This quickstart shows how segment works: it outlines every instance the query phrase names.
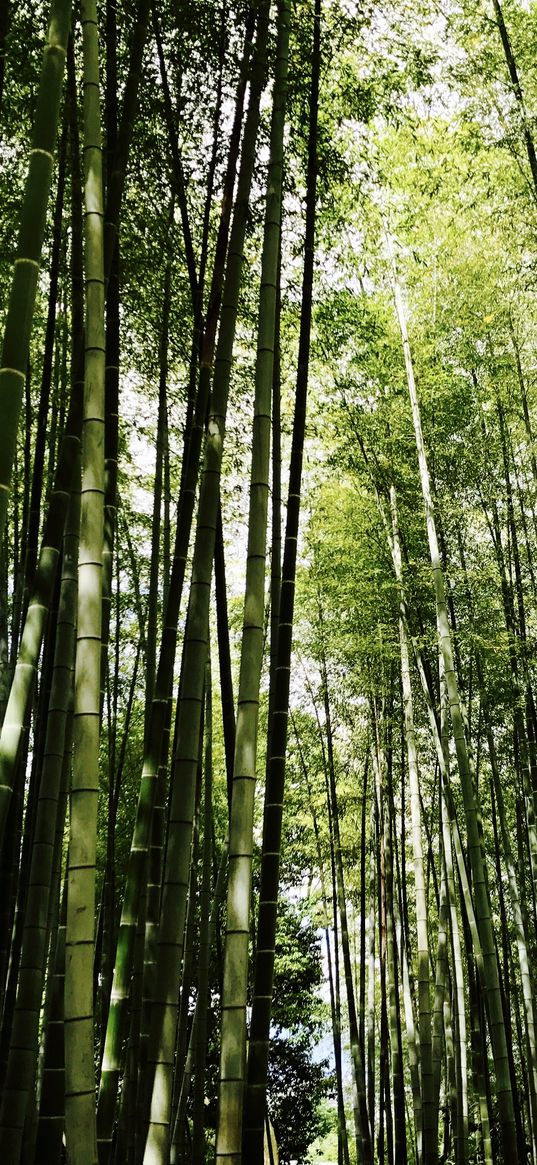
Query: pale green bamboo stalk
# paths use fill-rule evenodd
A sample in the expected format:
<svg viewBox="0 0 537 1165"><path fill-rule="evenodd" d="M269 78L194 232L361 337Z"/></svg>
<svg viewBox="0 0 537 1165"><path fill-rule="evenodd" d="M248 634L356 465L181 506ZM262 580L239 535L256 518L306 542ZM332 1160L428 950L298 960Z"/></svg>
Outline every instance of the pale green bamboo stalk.
<svg viewBox="0 0 537 1165"><path fill-rule="evenodd" d="M448 970L448 916L449 908L445 870L442 864L439 899L437 944L435 981L433 999L432 1022L432 1047L433 1083L435 1102L435 1122L436 1132L438 1137L438 1114L441 1080L443 1033L443 1009Z"/></svg>
<svg viewBox="0 0 537 1165"><path fill-rule="evenodd" d="M396 1160L406 1160L406 1147L405 1138L401 1136L398 1092L399 1088L398 1074L400 1070L397 1023L397 1006L395 996L396 975L392 909L393 873L392 838L390 823L389 773L386 740L386 697L384 693L377 699L371 696L370 703L374 743L372 756L378 817L380 876L380 923L381 982L385 997L386 1048L381 1034L381 1054L386 1056L385 1106L388 1158L391 1159L391 1137ZM373 1160L372 1149L368 1155L362 1141L360 1160ZM392 1071L390 1075L387 1064L388 1060Z"/></svg>
<svg viewBox="0 0 537 1165"><path fill-rule="evenodd" d="M448 699L443 658L440 653L439 661L440 698L441 702L440 723L441 748L444 758L444 768L440 770L440 795L439 802L443 842L442 847L442 857L445 869L449 908L450 936L453 969L452 990L458 1055L455 1059L457 1082L456 1106L457 1120L454 1130L456 1163L467 1162L468 1156L467 1041L463 966L453 864L452 836L457 859L460 883L464 893L464 906L472 931L476 960L484 977L483 958L457 823L454 812L449 781L449 750Z"/></svg>
<svg viewBox="0 0 537 1165"><path fill-rule="evenodd" d="M260 679L263 653L265 573L271 412L283 173L283 155L290 24L290 1L282 0L278 7L278 24L261 279L256 370L246 578L230 828L228 892L222 1011L219 1104L215 1160L240 1165L242 1157L242 1118L246 1064L246 1015L255 781Z"/></svg>
<svg viewBox="0 0 537 1165"><path fill-rule="evenodd" d="M100 668L104 494L104 394L105 372L103 219L102 157L99 82L99 38L96 0L83 0L81 9L84 61L84 138L86 339L83 435L83 461L78 588L78 620L75 683L73 767L70 806L70 828L66 938L65 1029L66 1084L66 1142L69 1165L97 1165L93 1015L93 977L95 906L95 873L99 771L100 705Z"/></svg>
<svg viewBox="0 0 537 1165"><path fill-rule="evenodd" d="M212 787L213 774L212 739L212 682L210 657L206 666L204 785L202 876L200 891L200 924L198 982L198 997L195 1054L195 1077L193 1115L193 1144L192 1165L203 1165L205 1158L205 1095L209 985L209 972L211 948L210 919L212 861L212 824L213 820ZM186 982L183 990L189 989Z"/></svg>
<svg viewBox="0 0 537 1165"><path fill-rule="evenodd" d="M413 1002L410 981L406 943L400 918L397 918L397 926L401 956L403 998L407 1043L407 1050L411 1083L415 1139L416 1165L420 1165L422 1161L423 1135L422 1100L420 1074L419 1050L419 1035L416 1031Z"/></svg>
<svg viewBox="0 0 537 1165"><path fill-rule="evenodd" d="M455 1128L457 1103L456 1082L455 1057L453 1029L453 1020L449 979L448 975L447 989L444 996L443 1011L443 1020L446 1067L444 1117L443 1142L442 1156L444 1160L453 1159L451 1151L451 1131Z"/></svg>
<svg viewBox="0 0 537 1165"><path fill-rule="evenodd" d="M419 778L407 635L403 611L400 609L399 624L402 692L409 781L417 932L418 1000L418 1021L423 1127L423 1165L434 1165L438 1157L432 1063L431 1024L431 991L429 969L429 948L427 898L423 859ZM390 491L392 518L392 552L395 572L400 591L400 603L404 604L402 562L399 538L396 495L393 485Z"/></svg>
<svg viewBox="0 0 537 1165"><path fill-rule="evenodd" d="M0 442L0 546L3 541L23 390L27 370L28 354L52 174L67 44L71 21L71 0L53 0L37 99L32 144L21 211L18 245L5 324L0 373L0 397L2 416L2 438Z"/></svg>
<svg viewBox="0 0 537 1165"><path fill-rule="evenodd" d="M376 1092L375 1085L376 1055L375 1012L376 984L376 879L376 855L374 842L375 832L375 809L373 797L371 806L370 827L371 848L370 853L369 888L369 920L367 1002L366 1031L366 1080L367 1104L370 1123L370 1130L371 1142L375 1144L375 1102Z"/></svg>
<svg viewBox="0 0 537 1165"><path fill-rule="evenodd" d="M477 968L484 988L485 986L483 955L479 933L467 871L463 845L453 803L450 787L450 780L447 749L447 741L441 738L431 695L419 649L413 644L418 672L426 705L432 735L435 745L441 780L442 797L447 812L451 830L452 843L455 853L465 908L472 940ZM453 888L453 901L456 901L455 892Z"/></svg>

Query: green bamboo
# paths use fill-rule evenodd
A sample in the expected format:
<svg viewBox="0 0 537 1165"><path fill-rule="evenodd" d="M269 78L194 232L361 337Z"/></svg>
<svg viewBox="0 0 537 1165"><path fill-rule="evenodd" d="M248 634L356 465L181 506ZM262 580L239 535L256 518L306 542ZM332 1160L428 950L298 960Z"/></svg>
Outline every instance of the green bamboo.
<svg viewBox="0 0 537 1165"><path fill-rule="evenodd" d="M104 270L106 279L109 278L118 235L129 154L135 120L139 109L138 95L142 70L143 55L147 39L151 0L137 0L134 25L130 48L129 69L124 91L121 115L113 157L109 162L107 180L104 234Z"/></svg>
<svg viewBox="0 0 537 1165"><path fill-rule="evenodd" d="M15 452L23 388L27 371L28 354L52 173L66 52L71 20L71 0L53 0L37 99L33 136L21 213L18 244L5 325L0 370L0 396L2 411L2 440L0 444L0 545L2 540L7 516L10 484Z"/></svg>
<svg viewBox="0 0 537 1165"><path fill-rule="evenodd" d="M336 1077L338 1116L338 1165L349 1165L349 1153L343 1090L342 1051L340 1011L336 1005L336 996L332 963L328 906L328 902L319 828L305 756L293 717L291 712L291 717L302 769L307 788L309 807L313 824L316 846L318 869L320 878L324 920L324 928L328 969L333 1042ZM362 841L365 848L365 828L362 833ZM365 932L365 923L362 928Z"/></svg>
<svg viewBox="0 0 537 1165"><path fill-rule="evenodd" d="M529 1086L529 1095L533 1126L537 1128L537 1043L534 1001L526 929L521 904L512 846L508 827L502 786L494 738L483 688L482 689L482 703L486 720L486 733L491 767L493 792L497 806L503 849L507 867L510 901L513 912L524 1009L524 1017L526 1033ZM477 661L480 684L484 682L479 658Z"/></svg>
<svg viewBox="0 0 537 1165"><path fill-rule="evenodd" d="M95 0L84 0L81 11L84 55L84 138L86 343L77 634L75 682L73 770L71 790L66 939L65 1025L66 1091L66 1146L70 1165L97 1165L93 1018L93 970L95 914L95 866L99 772L100 704L100 669L104 495L104 393L105 371L102 150L101 139L99 81L99 32Z"/></svg>
<svg viewBox="0 0 537 1165"><path fill-rule="evenodd" d="M205 662L204 648L200 651L198 627L206 634L212 561L212 543L219 501L219 478L232 357L237 306L243 262L244 240L259 118L259 102L264 79L264 56L269 7L264 3L259 22L257 57L254 61L237 190L222 299L221 323L216 354L212 408L210 412L204 472L200 489L200 505L194 557L196 565L185 635L185 660L196 661L194 671L187 669L194 696L186 695L182 716L187 736L177 735L185 758L175 760L179 770L191 775L199 738L192 710L199 707L197 692L202 687ZM175 656L176 626L171 609L173 587L170 582L170 598L164 629L151 723L142 776L119 935L99 1099L99 1138L103 1148L111 1143L114 1109L121 1067L124 1033L139 901L151 831L151 823L167 702L168 672ZM166 1033L171 1044L163 1070L166 1088L155 1093L155 1120L152 1134L157 1144L167 1143L175 1030L172 1023ZM185 903L175 888L176 870L169 891L172 907L162 915L169 923L173 944L168 953L167 973L175 983L181 954L177 959L176 943L181 943ZM159 1031L164 1011L177 1008L178 987L168 988L159 975L160 998L154 1001L153 1058L163 1054ZM175 800L170 815L182 820L181 775L175 783ZM174 570L183 569L188 548L180 545L174 560ZM179 844L183 859L188 867L190 849ZM206 410L197 423L200 443ZM196 462L193 458L192 506L195 490ZM156 1118L162 1104L166 1116ZM156 1075L155 1060L149 1070ZM153 1151L148 1141L146 1156ZM148 1081L148 1093L154 1090ZM210 360L206 369L210 377Z"/></svg>
<svg viewBox="0 0 537 1165"><path fill-rule="evenodd" d="M458 864L460 884L463 890L466 915L472 918L471 926L477 962L483 973L483 962L465 869L457 828L453 815L449 778L448 710L447 690L443 680L443 661L440 657L439 664L441 699L441 722L440 729L444 766L440 771L440 827L442 831L442 857L445 870L449 912L449 932L453 969L452 982L453 1012L456 1031L456 1050L455 1055L456 1079L459 1086L456 1099L455 1151L457 1161L468 1161L468 1119L466 1023L464 991L464 979L461 949L459 919L457 911L454 873L452 835Z"/></svg>
<svg viewBox="0 0 537 1165"><path fill-rule="evenodd" d="M429 947L427 897L424 874L419 786L418 762L415 731L407 635L403 610L400 610L399 627L402 691L407 752L413 851L417 933L419 1055L422 1097L423 1131L423 1165L434 1165L438 1157L433 1082L431 1032L431 990L429 970ZM402 561L399 539L396 494L393 485L390 491L393 527L392 536L392 552L395 572L400 591L400 603L404 604Z"/></svg>
<svg viewBox="0 0 537 1165"><path fill-rule="evenodd" d="M65 1092L64 1027L65 930L66 906L67 901L66 888L64 883L60 908L59 927L51 948L49 971L51 978L51 990L50 1007L46 1032L40 1105L36 1138L35 1165L48 1165L59 1160L63 1147Z"/></svg>
<svg viewBox="0 0 537 1165"><path fill-rule="evenodd" d="M382 793L382 773L385 763L384 741L381 737L380 730L384 735L384 693L378 701L381 706L381 714L377 708L377 699L371 698L370 702L372 718L375 730L375 744L373 752L373 766L375 775L376 839L376 855L378 875L378 899L377 903L379 939L380 1030L379 1051L379 1114L377 1148L379 1160L386 1160L388 1165L395 1165L393 1151L393 1114L389 1071L390 1037L388 1018L387 993L387 932L385 839L384 820L384 807Z"/></svg>
<svg viewBox="0 0 537 1165"><path fill-rule="evenodd" d="M438 542L432 492L421 423L421 419L402 295L398 281L392 252L392 287L404 354L407 383L411 405L425 513L438 622L439 647L444 663L445 681L448 694L455 747L463 797L478 924L482 947L491 1038L495 1068L503 1152L508 1160L517 1161L516 1126L497 961L492 929L489 894L469 757L456 673L454 664L452 640L447 608L445 583Z"/></svg>
<svg viewBox="0 0 537 1165"><path fill-rule="evenodd" d="M206 668L205 697L206 702L205 713L204 798L203 817L203 854L202 879L200 891L200 935L197 992L199 1001L197 1012L197 1023L195 1053L195 1075L192 1136L193 1140L192 1165L205 1165L205 1116L204 1112L206 1068L210 949L210 921L212 854L212 687L210 659Z"/></svg>
<svg viewBox="0 0 537 1165"><path fill-rule="evenodd" d="M79 340L83 333L81 192L79 174L78 132L75 113L76 95L73 54L71 47L68 54L69 90L68 107L72 194L71 233L72 324L73 348L69 412L61 442L53 488L44 525L36 574L24 626L19 652L0 735L0 845L1 849L12 792L22 769L19 761L24 735L24 729L32 697L41 647L54 588L74 467L79 454L82 407L82 385L78 354Z"/></svg>
<svg viewBox="0 0 537 1165"><path fill-rule="evenodd" d="M492 1165L493 1157L491 1135L491 1119L492 1115L490 1091L488 1059L487 1057L483 1017L476 971L471 954L471 941L468 928L465 924L464 928L467 938L467 948L469 956L467 961L468 971L468 985L471 1025L471 1057L473 1084L478 1120L478 1127L481 1143L480 1147L485 1165Z"/></svg>
<svg viewBox="0 0 537 1165"><path fill-rule="evenodd" d="M185 180L178 140L176 118L174 113L158 17L157 4L154 0L150 6L152 10L154 31L161 76L166 128L168 132L170 151L173 168L175 191L180 212L183 234L185 259L193 308L195 340L194 347L197 351L201 329L202 299L202 290L198 276L191 232Z"/></svg>
<svg viewBox="0 0 537 1165"><path fill-rule="evenodd" d="M234 119L230 139L207 312L200 348L200 316L206 261L206 243L202 244L199 281L191 280L195 316L191 351L188 404L185 425L184 450L181 475L179 513L171 590L180 595L182 591L195 500L202 439L204 434L217 326L225 267L234 182L239 150L250 49L250 42L247 36L237 90ZM160 770L157 799L153 811L152 837L150 849L146 928L146 950L144 970L144 1001L140 1059L140 1078L145 1076L147 1064L148 1032L155 972L164 843L163 811L164 807L164 768ZM170 125L171 109L162 45L155 20L155 25L168 121ZM180 203L189 272L193 263L188 259L191 249L189 221L183 192ZM206 198L206 222L212 190L212 167ZM197 394L195 388L199 357L200 365ZM179 186L181 195L183 181L181 170ZM164 432L166 436L166 411L164 407ZM176 158L175 166L177 179L179 162ZM253 96L252 110L258 99ZM216 122L214 131L216 140L218 127ZM149 731L151 720L150 714L147 721Z"/></svg>
<svg viewBox="0 0 537 1165"><path fill-rule="evenodd" d="M394 1165L393 1126L394 1111L392 1106L390 1068L390 1055L393 1050L393 1033L391 1029L388 999L390 974L389 957L389 944L388 870L389 860L386 843L386 797L385 793L386 771L386 717L385 712L386 696L384 690L379 697L371 696L370 706L374 743L372 757L375 780L376 830L378 882L380 1014L379 1072L381 1095L379 1109L378 1157L383 1160L385 1152L388 1165Z"/></svg>
<svg viewBox="0 0 537 1165"><path fill-rule="evenodd" d="M511 84L512 91L518 106L524 137L529 165L536 194L537 194L537 158L532 129L532 123L527 110L515 57L512 49L511 42L499 0L493 0L493 8L495 20L497 25Z"/></svg>
<svg viewBox="0 0 537 1165"><path fill-rule="evenodd" d="M531 975L526 922L522 905L506 812L499 765L486 690L481 652L476 647L475 657L482 716L484 720L491 770L491 791L495 830L496 826L495 801L497 808L497 813L508 878L510 902L513 913L523 1001L525 1036L527 1052L527 1089L532 1128L537 1129L537 1040L532 979ZM467 597L471 619L473 624L473 602L468 582L464 542L459 529L459 550L466 583ZM507 968L504 978L508 984L509 976ZM518 693L516 686L513 694L517 699Z"/></svg>
<svg viewBox="0 0 537 1165"><path fill-rule="evenodd" d="M0 118L1 116L4 90L6 48L10 22L10 5L9 0L4 0L0 5Z"/></svg>
<svg viewBox="0 0 537 1165"><path fill-rule="evenodd" d="M273 523L271 578L271 662L268 717L267 764L258 921L248 1061L248 1079L245 1106L244 1152L247 1157L261 1155L265 1114L270 1022L274 969L276 924L285 775L296 563L308 384L315 244L317 176L317 138L321 49L321 2L316 0L313 12L312 68L309 107L305 246L297 376L282 579L279 578L281 462L279 424L279 310L275 342L276 357L273 396L273 431L275 443L273 458ZM281 259L278 255L277 304L279 308L279 270Z"/></svg>
<svg viewBox="0 0 537 1165"><path fill-rule="evenodd" d="M198 767L195 794L191 855L182 965L175 1043L175 1065L172 1094L170 1128L174 1124L175 1143L173 1147L178 1160L183 1162L193 1152L193 1145L190 1154L188 1148L191 1137L189 1120L173 1122L173 1114L176 1109L185 1072L188 1049L189 1003L193 980L194 939L197 910L199 903L199 876L201 872L199 859L200 849L200 809L203 778L204 722L206 703L204 691L204 707L201 719Z"/></svg>
<svg viewBox="0 0 537 1165"><path fill-rule="evenodd" d="M171 303L171 286L172 266L170 260L166 267L164 281L162 315L159 352L159 394L153 500L152 536L147 624L146 677L146 738L149 728L150 715L155 685L159 583L161 540L161 517L165 431L167 424L167 398L169 319ZM173 202L172 202L170 218L173 213Z"/></svg>
<svg viewBox="0 0 537 1165"><path fill-rule="evenodd" d="M440 885L435 977L432 1014L432 1049L433 1083L436 1110L435 1121L436 1136L438 1137L438 1107L440 1094L442 1059L444 1001L446 990L448 971L448 921L449 907L445 869L442 865Z"/></svg>
<svg viewBox="0 0 537 1165"><path fill-rule="evenodd" d="M371 1141L375 1144L375 1117L376 1107L375 1072L376 1062L375 1015L376 980L376 935L375 931L376 865L375 838L375 799L372 797L370 824L370 856L368 893L369 897L369 916L368 967L366 1033L366 1089Z"/></svg>
<svg viewBox="0 0 537 1165"><path fill-rule="evenodd" d="M68 716L71 709L76 630L75 626L80 495L76 490L72 493L65 539L53 675L47 718L47 726L29 875L17 993L6 1076L0 1113L0 1152L15 1165L20 1159L23 1130L37 1066L38 1032L45 973L49 915L55 852L56 817L61 806L60 793Z"/></svg>
<svg viewBox="0 0 537 1165"><path fill-rule="evenodd" d="M411 990L406 941L400 918L398 921L403 994L406 1034L407 1050L411 1083L414 1121L414 1148L416 1165L422 1161L422 1102L419 1059L418 1054L419 1045L415 1022L413 1000Z"/></svg>
<svg viewBox="0 0 537 1165"><path fill-rule="evenodd" d="M24 570L24 590L22 608L23 620L29 597L29 591L33 583L37 558L43 487L43 477L51 388L52 382L58 294L62 253L62 224L66 170L67 141L69 118L65 116L58 153L58 180L54 212L46 329L44 341L42 368L31 486Z"/></svg>
<svg viewBox="0 0 537 1165"><path fill-rule="evenodd" d="M198 1022L200 999L198 994L192 1021L190 1035L183 1076L181 1081L171 1140L170 1159L170 1165L176 1165L177 1159L176 1149L178 1141L178 1130L184 1126L196 1051ZM217 929L218 916L225 896L226 886L228 846L228 839L226 838L219 862L211 909L209 928L208 946L211 951L214 947Z"/></svg>
<svg viewBox="0 0 537 1165"><path fill-rule="evenodd" d="M391 685L390 696L391 710L387 718L387 726L390 737L385 766L386 781L382 783L381 793L384 804L384 845L386 880L386 954L390 1039L393 1104L394 1148L394 1161L406 1165L407 1161L407 1149L404 1094L401 1025L399 995L397 990L398 978L397 946L395 940L394 911L393 819L394 815L392 780L393 752L391 742L391 723L393 715L393 686Z"/></svg>
<svg viewBox="0 0 537 1165"><path fill-rule="evenodd" d="M273 377L278 266L280 242L283 169L283 152L289 47L290 3L284 0L278 6L278 25L260 292L255 388L247 562L230 830L228 895L223 987L218 1128L216 1139L216 1161L224 1159L232 1165L239 1165L242 1158L242 1114L246 1059L246 1013L255 779L260 678L263 652L265 572L270 446L271 400Z"/></svg>

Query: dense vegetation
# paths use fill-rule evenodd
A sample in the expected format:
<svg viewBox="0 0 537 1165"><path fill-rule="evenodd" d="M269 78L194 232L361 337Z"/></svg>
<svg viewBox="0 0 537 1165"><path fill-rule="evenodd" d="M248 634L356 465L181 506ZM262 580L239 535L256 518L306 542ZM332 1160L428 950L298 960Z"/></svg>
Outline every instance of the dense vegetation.
<svg viewBox="0 0 537 1165"><path fill-rule="evenodd" d="M0 388L0 1159L12 1165L130 1165L334 1161L341 1165L537 1164L537 362L537 7L527 0L355 3L350 0L195 0L191 4L122 0L15 4L0 0L0 290L3 336Z"/></svg>

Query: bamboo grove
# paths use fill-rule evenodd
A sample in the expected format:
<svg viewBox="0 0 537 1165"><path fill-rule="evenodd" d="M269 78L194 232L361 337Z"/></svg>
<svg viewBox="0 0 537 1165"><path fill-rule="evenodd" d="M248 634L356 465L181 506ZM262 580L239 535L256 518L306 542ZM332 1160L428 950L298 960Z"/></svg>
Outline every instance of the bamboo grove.
<svg viewBox="0 0 537 1165"><path fill-rule="evenodd" d="M536 7L521 0L354 4L349 0L194 0L86 0L17 4L0 2L1 328L0 443L0 1159L12 1165L254 1165L258 1162L417 1165L537 1164L537 364Z"/></svg>

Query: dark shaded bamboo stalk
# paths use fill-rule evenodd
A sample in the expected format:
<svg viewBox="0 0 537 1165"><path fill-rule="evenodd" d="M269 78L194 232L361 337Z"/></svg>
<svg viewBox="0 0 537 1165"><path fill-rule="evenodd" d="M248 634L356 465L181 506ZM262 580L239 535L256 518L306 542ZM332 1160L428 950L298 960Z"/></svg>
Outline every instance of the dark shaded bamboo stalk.
<svg viewBox="0 0 537 1165"><path fill-rule="evenodd" d="M289 0L282 0L278 6L277 35L265 209L258 321L248 527L248 538L232 798L229 833L229 867L220 1054L219 1114L216 1141L216 1161L241 1162L242 1151L244 1084L246 1073L246 1018L249 930L259 698L264 636L264 602L270 453L271 402L273 381L278 271L280 248L283 187L283 162L288 76L291 14Z"/></svg>
<svg viewBox="0 0 537 1165"><path fill-rule="evenodd" d="M263 833L260 896L250 1033L245 1121L244 1150L247 1156L261 1153L265 1112L268 1051L274 959L285 771L297 546L308 383L313 283L316 210L318 101L321 54L321 4L317 0L314 11L312 73L310 98L305 244L298 364L281 592L278 582L272 588L272 610L278 615L275 658L272 663L272 695L269 704L269 747ZM273 542L278 547L279 513L275 510ZM278 487L278 449L276 455L276 483Z"/></svg>
<svg viewBox="0 0 537 1165"><path fill-rule="evenodd" d="M42 1001L49 930L50 909L56 851L55 841L58 828L63 833L63 823L59 819L60 810L65 811L65 802L60 796L68 722L72 711L72 687L75 655L77 572L80 495L73 490L64 545L64 555L53 674L47 718L47 731L44 747L23 928L21 957L10 1049L0 1115L0 1150L15 1165L20 1158L23 1132L28 1108L32 1101L38 1054L38 1031Z"/></svg>

